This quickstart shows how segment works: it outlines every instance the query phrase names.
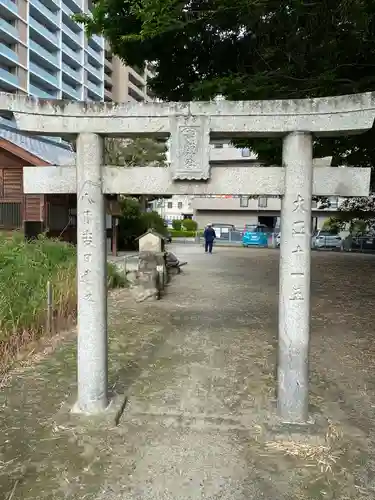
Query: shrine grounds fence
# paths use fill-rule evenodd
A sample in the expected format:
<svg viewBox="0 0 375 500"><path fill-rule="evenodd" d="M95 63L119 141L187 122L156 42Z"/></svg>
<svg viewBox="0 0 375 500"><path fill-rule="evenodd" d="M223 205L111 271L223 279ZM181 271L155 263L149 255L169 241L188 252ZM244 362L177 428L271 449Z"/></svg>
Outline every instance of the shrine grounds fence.
<svg viewBox="0 0 375 500"><path fill-rule="evenodd" d="M215 229L217 236L215 241L215 245L238 246L242 246L242 239L243 231L237 230L233 230L226 232L220 232ZM180 241L186 243L193 243L204 244L204 239L201 233L196 233L195 237L189 238L174 238L173 241ZM268 247L276 247L276 239L277 233L270 233L268 239Z"/></svg>
<svg viewBox="0 0 375 500"><path fill-rule="evenodd" d="M325 251L329 250L336 251L344 251L375 254L375 237L368 235L350 238L336 243L332 242L332 238L328 237L320 237L319 244L315 244L313 237L311 244L313 250L320 251ZM225 232L221 232L215 240L215 245L220 246L226 246L241 247L243 231L236 230ZM194 244L204 245L204 239L201 233L196 233L195 236L183 237L171 237L174 243ZM278 233L269 233L267 247L256 247L259 248L278 248L277 237Z"/></svg>

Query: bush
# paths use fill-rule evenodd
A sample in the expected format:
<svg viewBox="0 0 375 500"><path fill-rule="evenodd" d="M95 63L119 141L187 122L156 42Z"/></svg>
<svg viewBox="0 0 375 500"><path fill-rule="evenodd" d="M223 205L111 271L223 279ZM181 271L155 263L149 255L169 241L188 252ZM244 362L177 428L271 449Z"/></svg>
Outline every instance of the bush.
<svg viewBox="0 0 375 500"><path fill-rule="evenodd" d="M151 212L147 212L141 213L140 222L140 235L150 229L154 229L157 232L163 235L166 235L167 229L165 226L164 221L157 212L153 211Z"/></svg>
<svg viewBox="0 0 375 500"><path fill-rule="evenodd" d="M192 231L180 230L181 231L175 230L171 230L171 234L172 238L174 237L178 238L179 237L195 237L196 233L196 231Z"/></svg>
<svg viewBox="0 0 375 500"><path fill-rule="evenodd" d="M139 248L136 239L151 228L160 233L165 235L167 231L164 225L164 220L159 216L157 212L142 212L139 201L132 198L125 198L121 201L122 215L119 219L119 235L118 242L120 250L131 249L131 250Z"/></svg>
<svg viewBox="0 0 375 500"><path fill-rule="evenodd" d="M197 222L194 220L190 219L186 219L184 220L183 221L183 228L188 231L196 231L198 226Z"/></svg>
<svg viewBox="0 0 375 500"><path fill-rule="evenodd" d="M172 223L172 228L177 231L181 231L182 227L182 221L180 220L173 220Z"/></svg>
<svg viewBox="0 0 375 500"><path fill-rule="evenodd" d="M331 233L335 234L339 233L342 228L344 222L334 217L329 217L324 223L322 227L322 229L326 231L330 231Z"/></svg>
<svg viewBox="0 0 375 500"><path fill-rule="evenodd" d="M61 329L72 323L76 316L76 247L60 241L48 239L43 236L33 242L26 242L21 234L14 233L13 238L0 237L0 372L6 370L17 356L20 350L26 347L45 333L46 313L47 281L51 281L53 289L53 311L55 330ZM108 272L108 286L118 286L124 283L114 266L110 266Z"/></svg>

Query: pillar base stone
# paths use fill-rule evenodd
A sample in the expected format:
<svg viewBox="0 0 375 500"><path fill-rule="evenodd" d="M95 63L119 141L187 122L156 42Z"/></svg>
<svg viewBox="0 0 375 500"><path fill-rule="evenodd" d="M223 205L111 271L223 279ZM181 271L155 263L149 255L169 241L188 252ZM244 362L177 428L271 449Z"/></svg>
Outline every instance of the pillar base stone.
<svg viewBox="0 0 375 500"><path fill-rule="evenodd" d="M299 443L322 444L325 442L327 429L327 421L320 415L313 415L305 422L296 423L284 422L278 417L265 425L265 431L266 439L272 441L294 441Z"/></svg>
<svg viewBox="0 0 375 500"><path fill-rule="evenodd" d="M88 420L92 419L95 423L108 424L109 426L118 425L126 407L128 400L128 396L123 394L111 394L108 400L108 404L104 409L100 409L98 404L98 411L89 413L82 411L79 406L79 402L77 400L72 407L69 403L64 404L60 412L59 413L61 418L65 420L68 419L73 422L77 419L81 421L79 417L83 417Z"/></svg>

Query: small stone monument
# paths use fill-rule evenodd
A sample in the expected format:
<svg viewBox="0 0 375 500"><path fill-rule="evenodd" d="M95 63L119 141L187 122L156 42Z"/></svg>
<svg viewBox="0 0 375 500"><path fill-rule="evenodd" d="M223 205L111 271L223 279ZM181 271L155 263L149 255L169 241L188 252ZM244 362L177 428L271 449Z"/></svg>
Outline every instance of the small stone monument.
<svg viewBox="0 0 375 500"><path fill-rule="evenodd" d="M148 231L137 238L139 242L139 252L165 252L165 240L164 236L150 228Z"/></svg>
<svg viewBox="0 0 375 500"><path fill-rule="evenodd" d="M146 233L137 238L139 246L139 266L137 276L137 282L133 288L133 294L137 301L152 300L159 300L167 280L165 253L165 240L164 236L150 228Z"/></svg>

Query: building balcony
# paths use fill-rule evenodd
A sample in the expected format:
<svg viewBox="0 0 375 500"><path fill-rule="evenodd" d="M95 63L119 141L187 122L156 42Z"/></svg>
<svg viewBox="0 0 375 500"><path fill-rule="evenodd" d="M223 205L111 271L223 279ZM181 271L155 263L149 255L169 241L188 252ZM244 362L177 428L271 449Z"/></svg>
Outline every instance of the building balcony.
<svg viewBox="0 0 375 500"><path fill-rule="evenodd" d="M82 69L76 70L78 69L73 68L67 64L63 62L61 68L63 72L63 79L68 81L68 83L73 83L73 85L79 84L82 85L83 76L83 72Z"/></svg>
<svg viewBox="0 0 375 500"><path fill-rule="evenodd" d="M102 100L104 93L103 84L98 85L88 80L86 83L87 90L96 96L100 97Z"/></svg>
<svg viewBox="0 0 375 500"><path fill-rule="evenodd" d="M112 58L108 59L110 58L105 57L104 62L104 66L110 71L108 72L112 72L113 71L113 67Z"/></svg>
<svg viewBox="0 0 375 500"><path fill-rule="evenodd" d="M17 75L10 72L2 68L0 68L0 89L6 91L12 92L19 89L20 88L19 83L19 79Z"/></svg>
<svg viewBox="0 0 375 500"><path fill-rule="evenodd" d="M53 32L48 29L43 25L33 18L31 16L29 19L30 35L30 39L36 40L41 37L50 44L54 45L55 47L59 47L59 37L57 32Z"/></svg>
<svg viewBox="0 0 375 500"><path fill-rule="evenodd" d="M79 32L75 32L69 28L66 24L62 23L61 30L62 28L62 33L72 41L77 45L81 47L83 44L83 32L81 29Z"/></svg>
<svg viewBox="0 0 375 500"><path fill-rule="evenodd" d="M78 67L82 67L83 63L83 50L81 47L80 49L76 51L72 49L67 45L63 42L61 48L62 54L62 59L65 63L66 62L72 66Z"/></svg>
<svg viewBox="0 0 375 500"><path fill-rule="evenodd" d="M77 11L75 12L62 1L61 4L61 9L64 14L68 17L70 18L75 14L79 12L81 12L81 8L80 10L77 5Z"/></svg>
<svg viewBox="0 0 375 500"><path fill-rule="evenodd" d="M57 52L51 53L36 42L32 40L29 41L30 58L42 64L38 65L45 65L52 68L59 68L60 64L59 59L59 55Z"/></svg>
<svg viewBox="0 0 375 500"><path fill-rule="evenodd" d="M2 61L6 63L7 64L11 63L13 65L18 64L18 56L16 52L3 43L0 42L0 61Z"/></svg>
<svg viewBox="0 0 375 500"><path fill-rule="evenodd" d="M138 72L138 71L142 71L141 70L137 68L137 71L135 68L128 66L128 78L129 80L132 84L140 89L144 89L146 85L146 81L143 76L143 74Z"/></svg>
<svg viewBox="0 0 375 500"><path fill-rule="evenodd" d="M112 101L113 99L112 90L106 89L104 89L104 97L105 101Z"/></svg>
<svg viewBox="0 0 375 500"><path fill-rule="evenodd" d="M135 85L129 81L128 82L128 95L138 102L144 101L145 99L145 94Z"/></svg>
<svg viewBox="0 0 375 500"><path fill-rule="evenodd" d="M208 210L213 211L218 210L239 211L268 212L266 211L277 212L281 211L281 200L278 198L264 197L260 197L256 199L248 199L246 204L241 204L241 198L237 197L228 198L222 197L197 197L192 200L192 208L195 210Z"/></svg>
<svg viewBox="0 0 375 500"><path fill-rule="evenodd" d="M0 31L1 39L6 42L9 43L18 43L20 39L18 29L12 24L5 19L0 19Z"/></svg>
<svg viewBox="0 0 375 500"><path fill-rule="evenodd" d="M86 49L87 55L88 57L93 59L94 61L94 65L100 63L101 66L103 62L102 51L96 51L92 48L89 46L87 46Z"/></svg>
<svg viewBox="0 0 375 500"><path fill-rule="evenodd" d="M107 86L111 86L111 88L113 84L112 75L110 75L106 73L104 73L104 81Z"/></svg>
<svg viewBox="0 0 375 500"><path fill-rule="evenodd" d="M77 87L73 87L70 85L64 82L62 82L62 86L63 98L78 100L82 100L82 88L81 86Z"/></svg>
<svg viewBox="0 0 375 500"><path fill-rule="evenodd" d="M36 97L46 99L55 99L59 96L57 91L53 92L54 91L48 92L44 90L43 90L32 84L29 84L29 94Z"/></svg>
<svg viewBox="0 0 375 500"><path fill-rule="evenodd" d="M82 0L61 0L61 5L64 5L73 12L82 12L85 4L86 3Z"/></svg>
<svg viewBox="0 0 375 500"><path fill-rule="evenodd" d="M102 69L101 67L100 69L93 66L89 63L88 62L85 66L85 68L89 74L88 77L90 77L92 80L92 76L95 81L101 82L103 81L104 71L103 67Z"/></svg>
<svg viewBox="0 0 375 500"><path fill-rule="evenodd" d="M0 0L0 8L3 12L7 11L13 14L17 15L18 13L18 7L16 3L11 0Z"/></svg>
<svg viewBox="0 0 375 500"><path fill-rule="evenodd" d="M56 10L53 11L47 8L44 3L39 0L33 0L29 4L30 14L30 18L33 18L44 25L55 27L59 27L60 23L60 16L56 5Z"/></svg>
<svg viewBox="0 0 375 500"><path fill-rule="evenodd" d="M59 80L58 75L57 73L53 74L50 73L40 66L30 61L29 66L29 72L32 77L47 83L48 87L50 87L58 89L59 87Z"/></svg>
<svg viewBox="0 0 375 500"><path fill-rule="evenodd" d="M103 50L104 45L104 41L103 37L96 35L91 35L93 36L88 39L88 46L93 45L93 50L99 50L97 51Z"/></svg>

